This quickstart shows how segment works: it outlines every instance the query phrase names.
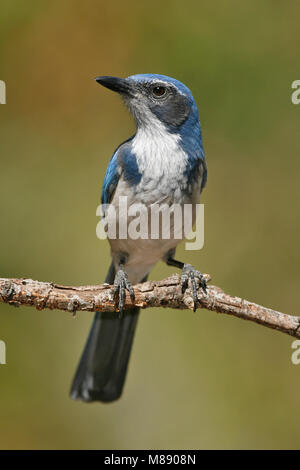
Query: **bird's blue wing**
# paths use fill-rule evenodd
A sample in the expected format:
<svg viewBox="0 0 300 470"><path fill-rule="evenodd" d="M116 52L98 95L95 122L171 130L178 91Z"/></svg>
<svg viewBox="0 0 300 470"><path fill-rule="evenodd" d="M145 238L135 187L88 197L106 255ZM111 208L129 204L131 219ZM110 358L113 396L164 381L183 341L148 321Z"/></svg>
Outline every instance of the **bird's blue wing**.
<svg viewBox="0 0 300 470"><path fill-rule="evenodd" d="M185 173L187 177L189 182L192 183L198 181L201 174L202 176L200 191L201 193L204 188L207 181L207 168L204 151L201 145L192 151L188 148L185 149L187 153L188 158Z"/></svg>
<svg viewBox="0 0 300 470"><path fill-rule="evenodd" d="M107 168L102 189L101 202L103 204L109 204L118 184L121 175L123 175L124 179L130 186L134 186L140 182L141 176L136 160L136 156L132 151L131 142L134 136L132 136L118 147L112 157Z"/></svg>
<svg viewBox="0 0 300 470"><path fill-rule="evenodd" d="M201 193L202 191L206 185L207 181L207 167L205 158L204 157L201 161L201 163L203 167L203 173L201 186L200 191Z"/></svg>
<svg viewBox="0 0 300 470"><path fill-rule="evenodd" d="M107 168L103 184L101 198L101 204L109 204L117 186L121 173L121 169L118 164L118 158L117 156L119 148L118 148L113 155L111 159Z"/></svg>

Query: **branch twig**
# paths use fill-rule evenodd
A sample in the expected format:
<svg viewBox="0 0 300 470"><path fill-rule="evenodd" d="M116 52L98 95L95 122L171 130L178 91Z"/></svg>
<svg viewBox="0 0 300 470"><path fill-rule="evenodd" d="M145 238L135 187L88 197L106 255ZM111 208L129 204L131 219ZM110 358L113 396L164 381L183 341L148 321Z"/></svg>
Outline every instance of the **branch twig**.
<svg viewBox="0 0 300 470"><path fill-rule="evenodd" d="M64 286L52 283L41 282L28 279L8 279L0 278L0 301L16 306L22 305L33 306L39 310L46 309L56 309L69 311L74 313L78 311L114 311L115 309L112 299L111 287L107 284L92 286ZM230 315L255 322L267 327L272 328L300 339L300 317L281 313L237 297L230 296L222 291L219 287L209 285L207 296L200 289L198 296L200 308ZM135 296L135 303L131 302L130 297L126 294L126 308L131 308L135 306L143 308L154 307L166 307L180 309L193 309L193 301L189 289L182 295L180 284L180 279L178 275L174 275L166 279L159 281L150 281L134 286ZM205 275L207 282L211 276Z"/></svg>

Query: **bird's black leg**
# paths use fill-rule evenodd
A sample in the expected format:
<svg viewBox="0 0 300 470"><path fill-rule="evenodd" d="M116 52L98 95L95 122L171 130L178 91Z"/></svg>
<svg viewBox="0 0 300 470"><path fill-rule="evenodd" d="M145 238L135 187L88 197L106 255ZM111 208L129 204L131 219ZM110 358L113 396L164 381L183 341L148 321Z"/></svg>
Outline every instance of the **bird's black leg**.
<svg viewBox="0 0 300 470"><path fill-rule="evenodd" d="M113 292L113 296L116 308L118 308L120 317L122 317L123 312L125 304L126 290L128 290L129 294L133 303L135 299L134 291L130 282L127 274L124 270L124 261L122 260L119 265L119 269L115 276Z"/></svg>
<svg viewBox="0 0 300 470"><path fill-rule="evenodd" d="M192 265L183 263L174 259L170 254L166 259L167 265L174 266L182 270L181 281L182 293L184 293L188 287L189 281L190 281L194 303L194 311L196 311L197 301L198 301L197 290L197 286L196 279L198 279L200 286L205 294L207 294L207 286L206 281L202 273L194 268Z"/></svg>

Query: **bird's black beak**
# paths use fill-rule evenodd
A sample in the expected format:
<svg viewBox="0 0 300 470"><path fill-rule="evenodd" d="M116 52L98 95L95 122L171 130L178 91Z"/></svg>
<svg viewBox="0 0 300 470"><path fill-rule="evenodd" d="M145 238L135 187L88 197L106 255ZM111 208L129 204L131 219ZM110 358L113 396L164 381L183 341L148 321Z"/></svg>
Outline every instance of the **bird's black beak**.
<svg viewBox="0 0 300 470"><path fill-rule="evenodd" d="M101 85L113 91L124 94L130 95L133 91L131 86L126 79L116 77L106 76L101 76L94 79Z"/></svg>

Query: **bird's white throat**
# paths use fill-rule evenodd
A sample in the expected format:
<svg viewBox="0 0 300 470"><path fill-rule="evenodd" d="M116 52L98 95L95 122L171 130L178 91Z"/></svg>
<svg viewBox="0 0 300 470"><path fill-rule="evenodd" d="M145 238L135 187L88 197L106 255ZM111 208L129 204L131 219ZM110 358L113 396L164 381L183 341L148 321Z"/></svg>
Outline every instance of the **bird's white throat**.
<svg viewBox="0 0 300 470"><path fill-rule="evenodd" d="M187 159L187 155L180 145L181 138L179 134L169 132L163 123L162 124L154 115L152 121L152 125L143 126L139 127L135 136L132 142L132 149L136 157L138 168L141 173L146 172L146 175L154 179L160 176L167 176L171 178L175 176L183 176L186 167Z"/></svg>

